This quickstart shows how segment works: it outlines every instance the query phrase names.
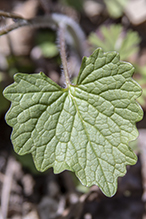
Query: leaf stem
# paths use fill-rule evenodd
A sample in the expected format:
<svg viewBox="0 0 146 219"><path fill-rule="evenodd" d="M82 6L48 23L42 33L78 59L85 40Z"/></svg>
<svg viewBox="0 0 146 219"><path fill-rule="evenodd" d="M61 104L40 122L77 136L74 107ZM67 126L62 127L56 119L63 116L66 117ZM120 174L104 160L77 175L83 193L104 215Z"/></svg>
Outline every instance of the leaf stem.
<svg viewBox="0 0 146 219"><path fill-rule="evenodd" d="M67 62L66 56L65 43L65 25L62 23L60 23L59 26L59 31L58 35L60 48L60 54L63 67L65 78L66 83L67 87L71 84L69 77L69 72Z"/></svg>
<svg viewBox="0 0 146 219"><path fill-rule="evenodd" d="M69 33L73 40L73 45L75 48L79 56L79 59L82 60L82 57L86 55L87 56L89 55L87 51L87 47L85 39L85 36L81 28L80 27L74 20L67 16L60 14L54 13L52 14L39 17L31 18L32 19L27 19L19 15L6 12L0 10L0 17L2 16L8 18L12 18L14 22L14 23L0 28L0 36L1 36L10 32L20 27L29 26L36 28L50 28L56 30L60 24L61 23L63 23L67 29L68 33Z"/></svg>

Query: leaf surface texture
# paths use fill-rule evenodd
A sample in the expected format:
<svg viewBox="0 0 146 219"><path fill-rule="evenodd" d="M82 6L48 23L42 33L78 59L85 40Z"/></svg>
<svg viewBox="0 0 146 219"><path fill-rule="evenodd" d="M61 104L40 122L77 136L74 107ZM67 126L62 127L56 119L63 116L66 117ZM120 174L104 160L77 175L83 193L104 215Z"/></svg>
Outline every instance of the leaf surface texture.
<svg viewBox="0 0 146 219"><path fill-rule="evenodd" d="M7 123L14 128L11 137L16 152L22 155L28 153L32 153L37 169L43 171L53 166L55 173L59 173L65 170L73 171L84 185L89 186L97 184L106 196L111 196L115 194L117 187L117 177L122 176L126 173L126 165L131 165L135 164L137 159L135 154L128 145L128 142L135 139L138 135L135 123L142 119L143 113L139 105L135 100L141 93L141 87L130 77L133 75L134 69L132 65L128 63L119 61L119 55L115 52L103 53L101 49L97 49L89 58L85 57L83 59L76 85L71 85L65 89L62 88L42 73L29 75L19 73L14 76L15 82L4 90L4 96L12 102L11 107L6 116Z"/></svg>

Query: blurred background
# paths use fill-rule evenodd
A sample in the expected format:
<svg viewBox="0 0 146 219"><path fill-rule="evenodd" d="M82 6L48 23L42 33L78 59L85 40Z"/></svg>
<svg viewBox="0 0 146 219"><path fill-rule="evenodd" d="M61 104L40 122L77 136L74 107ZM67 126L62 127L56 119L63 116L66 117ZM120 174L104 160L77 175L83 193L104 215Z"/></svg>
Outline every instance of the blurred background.
<svg viewBox="0 0 146 219"><path fill-rule="evenodd" d="M51 169L43 173L41 173L36 170L32 160L31 155L19 156L14 152L10 139L11 129L6 123L4 118L10 104L3 96L2 92L5 87L13 82L13 75L18 72L25 73L37 73L41 71L61 86L64 86L59 51L56 31L49 29L37 29L30 27L24 27L13 31L6 35L0 36L0 219L107 219L146 219L146 123L145 113L146 109L146 0L51 0L0 0L0 10L10 12L14 12L26 18L48 15L52 13L64 14L70 17L80 25L85 35L85 42L86 46L83 55L86 54L90 55L96 48L100 47L106 52L115 50L120 53L121 60L131 62L135 68L135 73L133 77L141 86L143 90L142 96L137 100L141 105L144 111L144 117L142 121L137 124L140 134L138 139L130 144L138 157L138 161L136 165L131 167L127 167L127 173L123 178L119 178L117 194L111 198L105 197L96 186L89 188L83 187L73 173L66 171L56 176ZM75 82L78 74L81 62L78 52L72 45L72 41L68 40L67 49L67 55L72 82ZM15 22L11 19L7 19L4 17L0 17L0 30Z"/></svg>

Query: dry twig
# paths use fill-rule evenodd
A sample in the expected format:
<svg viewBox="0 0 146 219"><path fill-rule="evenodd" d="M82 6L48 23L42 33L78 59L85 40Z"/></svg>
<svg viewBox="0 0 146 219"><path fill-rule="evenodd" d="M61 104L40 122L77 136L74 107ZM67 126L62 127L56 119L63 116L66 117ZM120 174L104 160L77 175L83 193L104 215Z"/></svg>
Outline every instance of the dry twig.
<svg viewBox="0 0 146 219"><path fill-rule="evenodd" d="M1 195L1 211L3 218L4 219L8 218L7 217L8 208L9 200L11 189L13 176L15 168L15 163L13 159L14 158L9 158L8 163L6 169L5 175L6 175L4 179Z"/></svg>
<svg viewBox="0 0 146 219"><path fill-rule="evenodd" d="M140 149L140 156L142 168L141 173L142 171L142 175L143 191L142 199L145 203L145 214L143 215L143 219L146 219L146 130L144 129L140 129L139 132L138 145Z"/></svg>
<svg viewBox="0 0 146 219"><path fill-rule="evenodd" d="M13 19L23 19L22 16L18 15L14 13L7 12L0 10L0 16Z"/></svg>

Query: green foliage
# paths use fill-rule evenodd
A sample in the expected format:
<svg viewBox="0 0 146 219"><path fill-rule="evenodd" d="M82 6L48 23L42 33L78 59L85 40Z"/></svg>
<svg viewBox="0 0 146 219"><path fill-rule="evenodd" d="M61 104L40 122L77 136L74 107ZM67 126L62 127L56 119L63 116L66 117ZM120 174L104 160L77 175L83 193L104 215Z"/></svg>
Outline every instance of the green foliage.
<svg viewBox="0 0 146 219"><path fill-rule="evenodd" d="M114 18L118 18L121 17L124 11L124 9L126 5L128 2L128 0L104 0L105 3L108 11L109 15Z"/></svg>
<svg viewBox="0 0 146 219"><path fill-rule="evenodd" d="M37 34L36 43L39 47L41 49L42 55L46 58L52 58L58 55L59 52L57 47L55 43L56 39L55 39L56 37L54 32L50 30L49 31L47 30L48 31L43 31L43 33L41 33Z"/></svg>
<svg viewBox="0 0 146 219"><path fill-rule="evenodd" d="M116 51L120 53L120 56L122 60L128 60L129 57L137 53L139 49L138 45L140 42L140 38L137 32L135 32L131 30L129 30L125 33L122 26L121 25L117 25L113 24L115 25L106 26L104 25L100 27L98 31L100 35L93 33L92 32L89 36L89 41L92 46L92 50L96 49L98 47L103 47L101 48L105 51L103 52L112 51Z"/></svg>
<svg viewBox="0 0 146 219"><path fill-rule="evenodd" d="M143 113L139 105L135 100L141 93L141 89L137 83L130 77L133 75L134 68L131 64L119 61L119 55L115 52L103 53L101 49L97 49L89 58L85 57L83 59L76 85L71 85L64 89L59 86L54 82L42 73L29 75L19 73L14 76L15 82L4 90L4 95L8 100L12 101L12 105L6 116L6 120L9 125L13 127L11 138L16 152L21 155L32 153L37 170L44 171L52 166L55 173L59 173L65 170L73 171L84 185L89 186L94 184L98 185L105 195L110 196L115 194L117 187L117 177L122 176L126 173L126 165L134 165L137 159L134 153L128 145L128 142L135 139L138 135L135 123L142 119Z"/></svg>
<svg viewBox="0 0 146 219"><path fill-rule="evenodd" d="M56 43L49 42L45 42L43 43L39 46L41 49L42 53L45 58L52 58L56 56L57 54L58 56L58 50L56 45L54 44Z"/></svg>
<svg viewBox="0 0 146 219"><path fill-rule="evenodd" d="M135 55L139 52L139 48L140 38L137 32L135 32L131 30L129 30L125 33L122 26L120 25L114 25L108 26L102 25L99 29L97 34L93 33L92 32L89 36L89 42L91 46L91 49L94 50L98 47L102 47L105 52L110 51L118 51L122 60L129 61L131 56ZM141 86L143 90L143 91L142 95L138 98L138 102L145 108L146 108L146 103L145 105L146 99L146 67L140 67L137 63L133 63L137 73L139 74L135 75L135 79Z"/></svg>

